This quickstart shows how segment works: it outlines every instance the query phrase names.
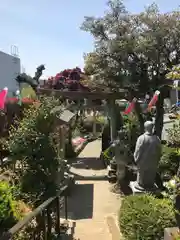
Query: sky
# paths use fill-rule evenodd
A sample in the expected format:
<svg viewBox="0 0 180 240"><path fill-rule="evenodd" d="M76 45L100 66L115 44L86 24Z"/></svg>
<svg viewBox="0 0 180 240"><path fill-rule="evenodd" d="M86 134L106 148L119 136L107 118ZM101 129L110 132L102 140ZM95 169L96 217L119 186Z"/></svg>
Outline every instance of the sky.
<svg viewBox="0 0 180 240"><path fill-rule="evenodd" d="M83 67L83 54L93 50L93 39L90 34L79 30L85 16L102 16L104 11L106 10L106 4L107 0L26 0L0 0L0 50L11 54L11 46L13 45L17 46L20 59L26 73L33 75L37 66L45 63L46 69L44 73L44 77L53 76L58 72L66 68ZM150 0L125 0L124 2L128 10L132 12L138 12L142 11L144 7L154 2ZM177 8L179 4L179 0L157 0L155 1L159 6L161 11L166 12Z"/></svg>

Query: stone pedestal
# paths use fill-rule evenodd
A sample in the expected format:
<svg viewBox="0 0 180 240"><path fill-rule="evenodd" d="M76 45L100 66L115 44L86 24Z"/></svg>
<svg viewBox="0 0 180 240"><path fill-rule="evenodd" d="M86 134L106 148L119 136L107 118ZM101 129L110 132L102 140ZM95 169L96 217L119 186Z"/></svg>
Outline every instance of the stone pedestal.
<svg viewBox="0 0 180 240"><path fill-rule="evenodd" d="M108 176L108 181L111 183L116 183L117 179L116 172L116 170L112 169L110 165L107 167L108 173L107 178Z"/></svg>
<svg viewBox="0 0 180 240"><path fill-rule="evenodd" d="M154 184L153 188L149 189L137 188L137 183L136 181L134 182L130 182L130 183L129 185L132 191L133 195L138 194L148 193L155 194L160 193L160 191L156 184Z"/></svg>
<svg viewBox="0 0 180 240"><path fill-rule="evenodd" d="M117 165L117 180L120 181L124 179L125 177L125 163L123 162L118 162Z"/></svg>

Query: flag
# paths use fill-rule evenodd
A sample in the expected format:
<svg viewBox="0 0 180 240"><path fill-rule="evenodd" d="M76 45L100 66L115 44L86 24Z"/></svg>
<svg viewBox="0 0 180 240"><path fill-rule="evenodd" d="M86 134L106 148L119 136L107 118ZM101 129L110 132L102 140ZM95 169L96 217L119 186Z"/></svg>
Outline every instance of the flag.
<svg viewBox="0 0 180 240"><path fill-rule="evenodd" d="M138 100L135 98L132 100L133 101L129 103L124 112L125 115L127 115L133 111L135 106L135 102Z"/></svg>
<svg viewBox="0 0 180 240"><path fill-rule="evenodd" d="M0 93L0 109L3 110L4 110L6 98L7 97L8 89L6 86Z"/></svg>
<svg viewBox="0 0 180 240"><path fill-rule="evenodd" d="M148 105L148 110L151 110L152 106L154 106L156 103L158 99L160 93L161 92L157 90L157 92L156 90L151 100Z"/></svg>

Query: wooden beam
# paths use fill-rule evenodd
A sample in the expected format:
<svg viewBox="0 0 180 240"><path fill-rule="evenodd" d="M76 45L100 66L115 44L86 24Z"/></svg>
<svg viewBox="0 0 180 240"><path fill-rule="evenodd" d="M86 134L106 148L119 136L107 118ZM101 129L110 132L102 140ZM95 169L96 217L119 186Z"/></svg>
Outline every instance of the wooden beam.
<svg viewBox="0 0 180 240"><path fill-rule="evenodd" d="M102 92L89 92L71 91L67 91L55 90L39 88L37 92L39 94L43 94L49 96L64 97L71 99L95 99L93 100L102 99L120 99L125 98L125 96L127 92L126 90L120 90L120 91L116 93L108 92L110 93Z"/></svg>
<svg viewBox="0 0 180 240"><path fill-rule="evenodd" d="M72 104L74 105L71 105L67 107L69 110L76 111L80 110L95 109L97 111L105 111L107 110L107 106L105 105L90 105L92 104L77 106L79 105ZM124 106L120 106L120 111L124 111L126 107L125 104Z"/></svg>
<svg viewBox="0 0 180 240"><path fill-rule="evenodd" d="M67 108L73 111L84 110L91 109L95 109L97 111L104 111L105 110L105 106L97 105L83 105L79 106L74 104L67 107Z"/></svg>

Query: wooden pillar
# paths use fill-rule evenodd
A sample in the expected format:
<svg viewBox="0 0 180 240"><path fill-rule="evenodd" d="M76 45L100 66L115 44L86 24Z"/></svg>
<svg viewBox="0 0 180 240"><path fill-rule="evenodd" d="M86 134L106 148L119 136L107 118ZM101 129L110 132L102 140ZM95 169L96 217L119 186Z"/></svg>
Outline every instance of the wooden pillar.
<svg viewBox="0 0 180 240"><path fill-rule="evenodd" d="M126 149L124 145L124 139L123 135L119 134L119 144L117 144L116 149L115 159L117 164L117 183L120 183L123 178L124 180L125 175L126 165L127 160L126 157Z"/></svg>
<svg viewBox="0 0 180 240"><path fill-rule="evenodd" d="M63 125L59 127L59 140L58 138L59 143L58 152L59 150L58 155L58 166L56 180L57 187L61 186L60 185L60 183L63 179L61 178L65 177L63 175L64 169L63 171L63 166L62 161L65 160L65 144L66 138L65 129L65 125L64 127Z"/></svg>
<svg viewBox="0 0 180 240"><path fill-rule="evenodd" d="M63 124L60 128L60 158L64 160L65 158L65 149L66 135L66 130L64 125Z"/></svg>
<svg viewBox="0 0 180 240"><path fill-rule="evenodd" d="M118 183L124 178L125 174L125 158L124 153L119 153L124 151L121 151L121 147L123 147L123 146L120 142L115 144L115 153L114 160L116 161L117 167L117 183ZM109 100L108 105L108 112L110 119L111 137L111 141L112 141L116 140L118 136L117 125L118 124L117 121L118 121L116 114L117 114L117 109L115 104L115 100ZM122 120L120 119L119 119L120 122Z"/></svg>
<svg viewBox="0 0 180 240"><path fill-rule="evenodd" d="M96 134L96 112L94 108L93 110L93 135L95 138Z"/></svg>
<svg viewBox="0 0 180 240"><path fill-rule="evenodd" d="M117 130L116 125L117 127L116 118L116 113L115 100L113 100L109 99L107 105L108 103L108 114L110 118L110 122L111 134L111 141L114 141L117 137Z"/></svg>

